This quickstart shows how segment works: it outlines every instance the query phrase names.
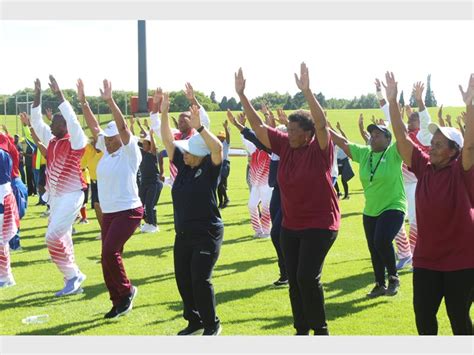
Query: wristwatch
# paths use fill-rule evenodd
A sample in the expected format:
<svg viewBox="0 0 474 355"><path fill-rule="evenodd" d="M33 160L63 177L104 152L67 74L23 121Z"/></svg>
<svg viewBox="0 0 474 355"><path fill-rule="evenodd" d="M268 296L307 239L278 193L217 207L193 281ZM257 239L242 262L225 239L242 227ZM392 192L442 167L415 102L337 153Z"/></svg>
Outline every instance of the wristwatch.
<svg viewBox="0 0 474 355"><path fill-rule="evenodd" d="M203 125L196 130L198 131L196 132L201 133L205 127Z"/></svg>

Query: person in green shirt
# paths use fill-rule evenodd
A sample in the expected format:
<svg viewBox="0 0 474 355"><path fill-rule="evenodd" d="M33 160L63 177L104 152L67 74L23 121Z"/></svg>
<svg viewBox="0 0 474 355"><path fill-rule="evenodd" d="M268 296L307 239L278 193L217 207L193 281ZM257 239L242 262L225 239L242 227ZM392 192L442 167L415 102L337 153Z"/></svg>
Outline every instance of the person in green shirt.
<svg viewBox="0 0 474 355"><path fill-rule="evenodd" d="M402 159L398 152L396 143L392 141L392 134L385 125L370 124L367 129L370 135L369 145L360 145L350 142L335 132L331 131L332 140L345 152L347 156L360 165L359 176L364 190L365 202L363 214L363 223L375 277L376 284L366 297L373 298L384 295L392 296L398 293L400 282L397 273L393 241L404 222L404 218L406 211L406 197L403 183L402 166ZM386 287L385 270L388 275L388 287Z"/></svg>

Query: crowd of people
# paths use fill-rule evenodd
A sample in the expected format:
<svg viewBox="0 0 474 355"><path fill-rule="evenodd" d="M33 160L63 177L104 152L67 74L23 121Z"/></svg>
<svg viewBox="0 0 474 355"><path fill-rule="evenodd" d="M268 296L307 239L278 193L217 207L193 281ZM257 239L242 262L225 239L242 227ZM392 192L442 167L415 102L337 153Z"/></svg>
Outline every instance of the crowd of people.
<svg viewBox="0 0 474 355"><path fill-rule="evenodd" d="M473 335L470 310L474 297L474 76L470 76L466 91L459 86L466 109L457 119L458 129L452 127L451 117L443 118L442 107L438 113L439 124L433 123L423 101L423 83L415 83L413 90L419 111L398 104L397 83L392 73L386 72L385 82L375 81L376 93L385 119L375 119L365 128L362 114L359 118L359 130L365 144L352 143L338 121L335 130L329 123L327 115L311 90L308 67L303 63L294 81L310 108L287 114L279 108L276 117L264 104L260 115L246 95L246 80L241 68L235 75L235 87L244 111L236 116L229 110L222 131L216 135L211 132L209 116L196 98L193 87L187 82L185 92L190 105L171 126L169 94L158 88L154 94L149 126L134 117L128 123L114 100L111 83L105 79L100 94L112 113L113 120L101 127L87 101L83 80L77 81L77 97L92 138L88 139L71 105L65 98L54 77L50 75L49 86L59 101L59 113L46 112L50 125L43 121L40 80L35 80L35 94L30 117L25 113L20 114L27 151L19 144L19 136L11 137L6 129L0 135L0 288L15 285L9 251L20 248L20 220L26 213L28 195L39 194L39 203L47 205L48 224L45 237L48 251L64 280L64 287L55 294L60 297L81 293L86 278L75 261L73 242L74 222L88 223L86 208L89 197L100 226L101 260L104 281L113 307L103 316L109 320L131 312L138 289L127 276L122 255L126 243L138 228L144 233L159 232L156 207L165 182L172 185L175 237L173 250L175 276L187 325L177 335L219 335L223 329L217 313L212 274L223 243L225 226L220 211L231 202L227 193L230 170L229 152L231 139L229 124L237 128L248 155L247 180L250 189L248 207L255 238L271 238L278 261L279 277L273 285L288 286L294 326L297 335L329 335L322 279L324 261L336 241L342 223L339 199L350 198L348 182L355 176L351 162L359 164L359 176L365 199L362 220L374 275L374 285L366 297L396 296L401 286L398 270L411 264L413 268L413 306L419 335L437 335L437 313L443 297L454 335ZM169 158L170 179L164 180L163 157ZM162 152L157 149L157 139L164 144ZM409 223L409 235L405 230L405 218ZM343 194L337 181L340 174Z"/></svg>

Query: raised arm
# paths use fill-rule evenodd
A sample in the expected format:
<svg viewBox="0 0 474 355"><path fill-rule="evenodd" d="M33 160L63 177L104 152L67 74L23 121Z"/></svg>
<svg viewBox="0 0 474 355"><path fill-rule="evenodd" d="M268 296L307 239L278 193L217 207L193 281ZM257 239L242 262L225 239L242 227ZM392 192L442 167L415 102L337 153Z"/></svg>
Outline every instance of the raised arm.
<svg viewBox="0 0 474 355"><path fill-rule="evenodd" d="M242 69L240 67L238 71L235 75L235 88L243 107L245 113L249 121L252 128L260 142L270 149L271 147L270 141L268 135L268 129L267 125L263 122L257 112L248 99L244 93L246 81L243 75Z"/></svg>
<svg viewBox="0 0 474 355"><path fill-rule="evenodd" d="M424 111L426 108L423 99L422 95L424 90L424 84L421 82L416 82L413 87L413 90L414 96L418 106L419 112Z"/></svg>
<svg viewBox="0 0 474 355"><path fill-rule="evenodd" d="M438 111L438 122L441 127L444 127L445 126L445 122L443 117L442 115L443 105L441 105Z"/></svg>
<svg viewBox="0 0 474 355"><path fill-rule="evenodd" d="M51 74L49 77L50 81L49 85L52 91L56 96L60 102L59 109L62 115L66 122L67 130L70 135L70 141L72 149L77 150L84 149L88 142L88 140L75 113L73 108L69 102L65 99L63 94L55 78Z"/></svg>
<svg viewBox="0 0 474 355"><path fill-rule="evenodd" d="M328 145L329 132L325 115L324 111L319 103L313 94L310 88L309 77L309 72L307 66L303 61L300 68L300 78L295 72L295 77L296 83L298 87L302 92L305 98L308 103L315 126L316 132L316 136L321 150L325 150Z"/></svg>
<svg viewBox="0 0 474 355"><path fill-rule="evenodd" d="M40 151L41 154L45 157L47 157L47 149L41 141L35 132L30 123L30 120L28 116L25 112L21 112L23 113L20 113L20 119L23 125L23 126L27 127L28 130L33 141L37 147Z"/></svg>
<svg viewBox="0 0 474 355"><path fill-rule="evenodd" d="M376 95L379 101L379 105L382 109L387 103L387 102L384 97L382 92L382 88L380 80L377 78L376 78L374 83L376 88Z"/></svg>
<svg viewBox="0 0 474 355"><path fill-rule="evenodd" d="M452 123L452 119L451 115L447 114L446 117L446 125L449 127L453 127Z"/></svg>
<svg viewBox="0 0 474 355"><path fill-rule="evenodd" d="M244 123L242 124L240 121L236 119L230 110L228 108L227 113L227 120L241 132L245 129L245 118L244 113L242 119Z"/></svg>
<svg viewBox="0 0 474 355"><path fill-rule="evenodd" d="M345 136L340 135L335 131L331 129L330 130L331 138L332 140L338 147L342 149L347 156L352 159L352 157L349 146L350 143Z"/></svg>
<svg viewBox="0 0 474 355"><path fill-rule="evenodd" d="M227 144L230 144L230 131L228 126L228 122L227 120L223 122L223 125L225 133L225 140Z"/></svg>
<svg viewBox="0 0 474 355"><path fill-rule="evenodd" d="M150 141L151 145L150 149L150 153L154 155L155 157L157 154L157 150L155 141L154 137L154 133L152 129L151 129L149 133L150 137Z"/></svg>
<svg viewBox="0 0 474 355"><path fill-rule="evenodd" d="M167 152L168 157L170 162L172 162L174 155L175 147L173 143L174 139L169 122L168 114L169 108L169 93L163 93L163 97L161 107L161 123L160 127L161 131L161 138Z"/></svg>
<svg viewBox="0 0 474 355"><path fill-rule="evenodd" d="M209 149L211 153L211 159L214 165L218 165L222 163L223 157L223 148L222 144L216 136L202 124L200 116L201 111L196 105L190 107L191 119L185 118L188 122L191 127L197 130L199 129L201 136Z"/></svg>
<svg viewBox="0 0 474 355"><path fill-rule="evenodd" d="M466 113L464 112L463 111L459 117L458 115L456 120L459 128L464 138L465 134L465 128L463 122L463 117L465 121Z"/></svg>
<svg viewBox="0 0 474 355"><path fill-rule="evenodd" d="M390 116L392 127L397 143L397 147L400 155L408 167L411 167L412 154L414 146L412 141L409 139L407 129L402 119L397 101L397 96L398 92L397 85L393 73L386 72L386 85L384 84L387 99L389 103L390 111Z"/></svg>
<svg viewBox="0 0 474 355"><path fill-rule="evenodd" d="M347 140L348 139L347 136L343 130L341 125L339 121L336 123L336 127L342 136L343 137Z"/></svg>
<svg viewBox="0 0 474 355"><path fill-rule="evenodd" d="M365 129L364 124L364 120L362 112L359 116L358 122L359 132L365 143L367 145L369 141L370 137L370 136L366 130Z"/></svg>
<svg viewBox="0 0 474 355"><path fill-rule="evenodd" d="M78 79L76 86L77 86L77 97L81 105L85 121L91 132L96 141L100 132L100 128L99 124L88 103L85 95L84 86L82 79Z"/></svg>
<svg viewBox="0 0 474 355"><path fill-rule="evenodd" d="M191 106L197 106L200 112L200 114L201 124L205 126L208 130L210 127L210 119L206 111L202 105L200 105L195 95L194 90L192 86L188 81L185 85L185 94Z"/></svg>
<svg viewBox="0 0 474 355"><path fill-rule="evenodd" d="M31 124L41 141L47 146L49 142L52 137L51 129L43 120L41 110L41 84L38 78L35 81L35 95L33 104L31 110Z"/></svg>
<svg viewBox="0 0 474 355"><path fill-rule="evenodd" d="M466 92L464 92L461 85L459 87L466 105L466 117L465 124L464 145L462 151L462 161L463 169L466 171L470 170L474 164L474 108L473 104L474 96L474 74L471 74Z"/></svg>
<svg viewBox="0 0 474 355"><path fill-rule="evenodd" d="M103 89L104 90L100 89L101 96L104 101L106 101L111 111L117 127L121 140L124 145L128 145L131 137L131 133L121 112L114 99L113 100L111 82L105 79L104 78L103 85Z"/></svg>

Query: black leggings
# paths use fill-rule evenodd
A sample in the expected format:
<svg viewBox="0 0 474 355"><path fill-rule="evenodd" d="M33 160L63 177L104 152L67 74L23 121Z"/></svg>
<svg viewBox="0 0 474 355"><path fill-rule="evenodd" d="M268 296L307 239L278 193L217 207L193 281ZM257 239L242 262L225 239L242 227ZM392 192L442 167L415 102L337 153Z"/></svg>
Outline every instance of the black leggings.
<svg viewBox="0 0 474 355"><path fill-rule="evenodd" d="M299 231L288 230L282 227L280 240L289 281L289 292L294 322L294 326L298 333L304 333L312 329L319 335L323 335L328 334L325 312L324 301L324 295L321 280L322 269L325 257L336 239L337 231L324 230L320 229L310 229Z"/></svg>
<svg viewBox="0 0 474 355"><path fill-rule="evenodd" d="M273 189L272 196L270 202L270 212L272 224L270 235L277 255L278 261L278 265L281 279L288 279L287 273L285 265L284 258L280 243L280 239L282 218L281 202L280 191L277 184Z"/></svg>
<svg viewBox="0 0 474 355"><path fill-rule="evenodd" d="M363 223L375 277L375 281L380 285L385 285L385 269L387 271L388 276L397 276L395 256L393 245L393 241L400 229L404 221L404 213L397 210L387 210L378 216L374 217L363 215Z"/></svg>
<svg viewBox="0 0 474 355"><path fill-rule="evenodd" d="M446 272L429 270L415 267L413 275L413 290L414 294L413 301L417 330L420 335L437 335L438 331L438 327L436 315L443 297L444 297L447 312L451 325L452 330L454 335L473 335L473 325L470 316L470 310L474 297L474 269L467 269L463 270Z"/></svg>

